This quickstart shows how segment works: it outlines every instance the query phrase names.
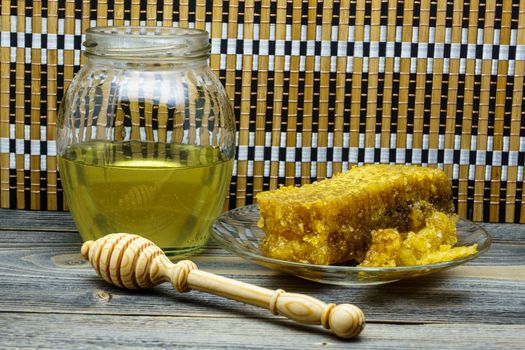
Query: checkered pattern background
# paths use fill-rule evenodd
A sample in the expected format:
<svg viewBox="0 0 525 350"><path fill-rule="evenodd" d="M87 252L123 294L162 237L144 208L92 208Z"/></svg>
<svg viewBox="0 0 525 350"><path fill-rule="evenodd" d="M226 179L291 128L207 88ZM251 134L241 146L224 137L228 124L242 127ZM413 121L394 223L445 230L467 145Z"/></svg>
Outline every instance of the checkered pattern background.
<svg viewBox="0 0 525 350"><path fill-rule="evenodd" d="M525 222L523 167L525 163L525 106L523 99L525 68L525 1L460 1L380 0L364 1L181 1L174 4L168 1L1 1L0 34L0 203L3 208L66 210L57 168L56 139L57 108L65 89L84 61L81 44L87 27L110 25L142 25L196 27L210 31L212 44L210 64L225 86L235 109L237 121L237 156L228 204L230 208L252 203L257 192L286 184L301 184L328 177L353 165L373 162L418 164L443 168L452 179L456 204L460 214L473 220L500 222Z"/></svg>

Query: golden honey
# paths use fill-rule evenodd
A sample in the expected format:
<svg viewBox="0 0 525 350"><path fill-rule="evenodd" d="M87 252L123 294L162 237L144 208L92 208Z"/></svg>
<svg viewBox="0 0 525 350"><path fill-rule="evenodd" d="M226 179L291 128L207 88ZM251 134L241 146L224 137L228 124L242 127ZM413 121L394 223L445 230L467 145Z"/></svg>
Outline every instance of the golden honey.
<svg viewBox="0 0 525 350"><path fill-rule="evenodd" d="M78 229L84 240L94 240L110 233L121 232L136 234L146 237L165 250L168 255L180 255L197 249L206 243L211 223L221 211L230 180L230 176L232 169L232 160L224 160L218 148L181 145L151 144L140 142L93 142L70 145L60 160L60 167L63 185L69 206Z"/></svg>

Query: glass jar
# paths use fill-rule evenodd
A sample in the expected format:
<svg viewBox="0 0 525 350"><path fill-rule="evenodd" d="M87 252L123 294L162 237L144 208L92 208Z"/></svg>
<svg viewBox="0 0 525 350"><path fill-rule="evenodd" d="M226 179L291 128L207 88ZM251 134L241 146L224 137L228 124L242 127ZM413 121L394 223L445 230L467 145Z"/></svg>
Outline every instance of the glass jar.
<svg viewBox="0 0 525 350"><path fill-rule="evenodd" d="M87 62L72 81L61 103L58 124L58 147L60 176L68 204L83 241L96 239L110 233L123 232L137 234L152 240L171 257L185 255L202 247L207 241L211 223L221 211L230 184L234 154L235 132L234 114L223 87L208 65L210 44L207 32L193 29L148 27L99 27L88 29L85 43Z"/></svg>

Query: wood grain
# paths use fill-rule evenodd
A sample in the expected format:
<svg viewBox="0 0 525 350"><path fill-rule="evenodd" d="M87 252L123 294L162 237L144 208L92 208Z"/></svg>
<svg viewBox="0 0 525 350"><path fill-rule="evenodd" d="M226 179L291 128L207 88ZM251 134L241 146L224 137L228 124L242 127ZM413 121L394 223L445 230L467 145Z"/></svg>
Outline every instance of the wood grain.
<svg viewBox="0 0 525 350"><path fill-rule="evenodd" d="M353 303L363 308L368 320L379 322L460 322L525 324L525 305L520 301L525 299L525 283L522 272L521 278L512 274L525 268L525 245L496 244L487 254L467 265L427 277L374 287L349 288L321 285L251 264L218 249L205 251L207 255L191 257L201 269L268 288L282 288L290 292L304 293L331 303ZM5 246L0 242L0 280L5 281L0 289L0 310L15 312L62 312L100 314L188 316L217 315L234 317L237 312L243 312L244 307L235 302L193 291L188 294L179 294L168 286L159 286L149 291L129 291L114 287L101 280L78 253L81 244L60 246L54 245L40 246L32 241L32 246ZM271 318L267 313L247 305L246 310L252 317ZM498 265L489 265L490 259L498 261ZM486 268L491 268L490 274L485 275Z"/></svg>
<svg viewBox="0 0 525 350"><path fill-rule="evenodd" d="M39 248L53 246L59 249L48 253L52 254L57 254L64 250L72 253L80 258L79 250L82 243L80 235L67 232L25 231L5 230L7 231L0 231L0 255L4 248L12 248L17 247L25 251L19 254L30 254ZM260 270L269 271L273 271L261 267L257 265L249 264L244 260L229 253L211 240L204 249L191 259L208 264L215 264L212 268L216 271L220 270L221 266L227 271L231 271L237 269L240 273L247 274L258 274ZM525 246L520 242L502 243L494 242L488 253L469 263L469 265L488 265L493 266L513 264L514 265L521 265L525 264Z"/></svg>
<svg viewBox="0 0 525 350"><path fill-rule="evenodd" d="M362 308L367 317L367 327L357 341L343 342L321 329L298 325L260 309L196 291L181 295L166 284L146 291L130 291L111 286L100 279L79 253L81 241L75 229L69 213L34 212L0 209L0 348L30 347L57 348L154 348L158 347L217 348L271 348L280 349L324 347L341 348L485 348L525 348L525 229L525 225L484 225L495 238L492 248L483 256L465 265L423 278L402 281L375 287L347 288L317 284L252 264L232 255L212 242L200 253L192 258L200 269L271 289L282 288L289 292L304 293L331 303L353 303Z"/></svg>
<svg viewBox="0 0 525 350"><path fill-rule="evenodd" d="M318 348L341 349L357 348L362 349L452 349L462 348L481 349L494 349L502 346L508 349L520 349L523 342L522 336L525 331L525 325L455 324L448 325L430 324L425 325L369 324L364 334L352 341L341 340L313 327L293 324L289 321L275 320L268 322L246 317L242 319L227 319L210 316L197 318L179 317L162 317L144 316L123 317L112 315L88 315L6 314L0 321L3 336L0 342L8 348L37 348L70 349L73 343L75 349L111 348L109 349L132 348L163 349L168 348L203 349L295 349L302 348L309 349Z"/></svg>
<svg viewBox="0 0 525 350"><path fill-rule="evenodd" d="M168 259L162 250L151 241L141 236L123 233L115 233L100 238L95 241L89 240L84 243L81 248L81 255L87 259L100 277L107 282L118 287L130 289L148 289L168 281L178 292L183 293L196 290L270 310L273 315L282 315L301 324L316 324L330 330L339 337L349 339L358 335L363 329L365 324L362 310L351 304L327 304L318 299L299 293L290 293L281 289L273 290L200 270L193 261L185 259L174 263Z"/></svg>
<svg viewBox="0 0 525 350"><path fill-rule="evenodd" d="M0 209L0 230L17 230L21 231L26 230L55 231L78 232L74 224L71 214L68 212L42 211L28 211L18 210Z"/></svg>

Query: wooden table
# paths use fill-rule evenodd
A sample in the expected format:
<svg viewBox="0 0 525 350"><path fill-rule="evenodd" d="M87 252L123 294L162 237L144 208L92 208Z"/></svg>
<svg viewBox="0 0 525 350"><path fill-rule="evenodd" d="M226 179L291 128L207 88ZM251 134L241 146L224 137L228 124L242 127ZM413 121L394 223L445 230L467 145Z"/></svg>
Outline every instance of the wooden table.
<svg viewBox="0 0 525 350"><path fill-rule="evenodd" d="M79 254L81 242L69 213L0 210L0 348L62 348L71 349L94 348L156 348L179 347L202 349L215 348L307 349L312 348L438 348L486 348L525 349L525 225L483 224L495 239L490 251L480 258L466 265L427 277L371 287L347 288L316 284L254 265L230 254L211 242L201 254L192 258L201 269L273 289L282 288L291 292L307 293L327 302L358 304L366 313L367 325L361 336L351 341L341 340L319 327L297 325L265 310L195 291L179 295L168 283L147 291L127 291L108 285L100 279Z"/></svg>

